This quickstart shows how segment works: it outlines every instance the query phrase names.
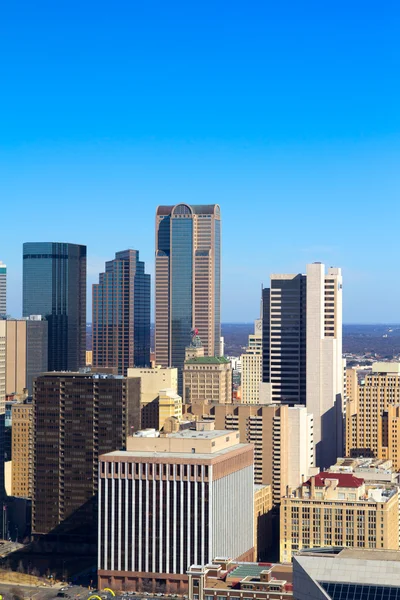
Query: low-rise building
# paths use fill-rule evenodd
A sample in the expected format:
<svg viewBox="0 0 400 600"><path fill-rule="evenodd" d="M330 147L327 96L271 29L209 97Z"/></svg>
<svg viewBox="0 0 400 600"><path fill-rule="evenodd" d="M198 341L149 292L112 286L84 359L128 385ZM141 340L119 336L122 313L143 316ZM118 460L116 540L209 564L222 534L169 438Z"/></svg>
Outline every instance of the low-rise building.
<svg viewBox="0 0 400 600"><path fill-rule="evenodd" d="M280 561L285 562L290 561L293 555L304 548L333 547L342 546L399 550L399 491L397 485L366 485L364 480L351 474L323 472L312 477L296 490L289 491L281 501L280 524Z"/></svg>
<svg viewBox="0 0 400 600"><path fill-rule="evenodd" d="M226 598L252 600L285 600L293 597L292 572L292 565L252 563L242 563L226 558L215 558L212 563L202 566L194 565L188 570L189 584L189 600L222 600Z"/></svg>
<svg viewBox="0 0 400 600"><path fill-rule="evenodd" d="M359 548L334 548L304 551L293 558L293 594L296 600L365 600L373 598L379 600L395 599L400 597L400 552L384 550L375 550Z"/></svg>

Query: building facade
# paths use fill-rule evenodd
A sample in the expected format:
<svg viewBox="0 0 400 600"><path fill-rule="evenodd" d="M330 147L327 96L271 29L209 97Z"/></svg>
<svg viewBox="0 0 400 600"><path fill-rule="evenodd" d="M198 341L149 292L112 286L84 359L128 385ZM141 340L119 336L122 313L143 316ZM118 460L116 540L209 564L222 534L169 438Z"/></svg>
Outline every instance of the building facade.
<svg viewBox="0 0 400 600"><path fill-rule="evenodd" d="M325 275L325 265L318 263L308 264L306 275L271 275L271 286L263 290L263 382L262 387L263 401L305 405L314 418L315 461L317 467L327 467L343 454L343 427L344 421L343 404L342 315L342 282L341 269L331 267Z"/></svg>
<svg viewBox="0 0 400 600"><path fill-rule="evenodd" d="M292 566L288 565L255 563L245 564L226 558L214 558L213 562L204 566L192 565L188 571L189 581L189 600L223 600L227 598L244 598L248 600L289 600L293 597L292 572Z"/></svg>
<svg viewBox="0 0 400 600"><path fill-rule="evenodd" d="M280 561L287 562L292 559L292 555L304 548L333 547L342 546L399 550L399 488L394 485L366 485L364 480L351 474L322 472L305 483L296 490L291 491L282 499L280 517Z"/></svg>
<svg viewBox="0 0 400 600"><path fill-rule="evenodd" d="M48 322L39 316L32 316L23 320L6 320L6 394L22 394L25 388L30 396L33 391L33 379L38 375L48 370Z"/></svg>
<svg viewBox="0 0 400 600"><path fill-rule="evenodd" d="M240 436L240 443L254 443L254 484L272 484L272 496L274 505L280 504L281 497L285 495L287 486L296 487L301 484L303 477L308 477L314 461L313 454L313 427L312 416L308 414L305 407L290 407L286 405L273 405L211 404L183 404L183 416L214 421L216 429L222 429L238 431Z"/></svg>
<svg viewBox="0 0 400 600"><path fill-rule="evenodd" d="M42 315L48 322L48 368L53 371L68 370L75 371L85 366L86 334L86 246L66 243L29 242L23 244L23 316Z"/></svg>
<svg viewBox="0 0 400 600"><path fill-rule="evenodd" d="M180 204L173 206L158 206L156 216L155 315L155 343L156 363L164 367L172 366L182 370L191 330L196 326L203 343L206 356L214 356L219 354L221 329L220 321L221 218L219 205L199 205ZM181 378L178 391L181 394Z"/></svg>
<svg viewBox="0 0 400 600"><path fill-rule="evenodd" d="M346 410L346 455L353 457L361 456L392 460L394 468L398 471L400 470L400 450L398 444L400 433L400 363L378 363L372 364L372 372L366 375L363 384L358 385L356 394L352 393L352 398L348 400Z"/></svg>
<svg viewBox="0 0 400 600"><path fill-rule="evenodd" d="M232 371L230 361L223 357L199 356L194 356L185 360L183 371L183 401L188 404L193 403L203 403L204 401L222 403L232 403Z"/></svg>
<svg viewBox="0 0 400 600"><path fill-rule="evenodd" d="M398 598L400 594L400 553L396 551L378 550L355 548L337 548L330 551L316 549L303 552L293 558L293 596L299 600L324 600L365 599L373 597L377 600L385 600L389 598Z"/></svg>
<svg viewBox="0 0 400 600"><path fill-rule="evenodd" d="M69 372L65 373L49 373L39 376L34 382L34 442L32 520L32 532L35 537L55 530L67 533L73 532L93 537L94 517L92 501L98 487L98 457L102 453L126 447L126 441L132 427L138 430L139 412L137 382L120 377Z"/></svg>
<svg viewBox="0 0 400 600"><path fill-rule="evenodd" d="M33 415L33 405L31 401L26 400L21 402L16 402L12 407L12 472L11 495L15 497L32 498L33 482L33 444L34 438Z"/></svg>
<svg viewBox="0 0 400 600"><path fill-rule="evenodd" d="M99 502L98 587L139 591L181 592L187 589L187 569L193 564L206 564L215 555L231 555L243 560L253 560L254 550L253 447L247 444L239 444L239 433L212 430L211 424L198 423L195 430L185 430L162 437L130 437L127 452L114 452L100 457ZM232 528L232 515L235 515L235 526Z"/></svg>
<svg viewBox="0 0 400 600"><path fill-rule="evenodd" d="M159 407L159 398L161 390L169 390L176 395L178 384L178 372L176 368L165 368L157 367L155 368L129 368L127 372L129 378L137 378L140 382L140 396L141 428L154 428L159 429L159 422L160 418Z"/></svg>
<svg viewBox="0 0 400 600"><path fill-rule="evenodd" d="M146 274L144 262L139 260L139 252L135 250L126 250L116 253L114 260L108 261L105 266L105 272L99 275L99 283L92 286L93 294L92 314L93 332L93 348L92 363L94 368L105 367L115 368L117 374L126 375L128 368L150 366L150 275Z"/></svg>
<svg viewBox="0 0 400 600"><path fill-rule="evenodd" d="M255 321L253 334L249 335L248 346L245 353L241 355L241 387L242 403L246 404L251 403L258 404L260 400L260 383L262 382L263 374L262 339L262 318Z"/></svg>
<svg viewBox="0 0 400 600"><path fill-rule="evenodd" d="M7 313L7 268L5 264L0 260L0 317L4 317Z"/></svg>

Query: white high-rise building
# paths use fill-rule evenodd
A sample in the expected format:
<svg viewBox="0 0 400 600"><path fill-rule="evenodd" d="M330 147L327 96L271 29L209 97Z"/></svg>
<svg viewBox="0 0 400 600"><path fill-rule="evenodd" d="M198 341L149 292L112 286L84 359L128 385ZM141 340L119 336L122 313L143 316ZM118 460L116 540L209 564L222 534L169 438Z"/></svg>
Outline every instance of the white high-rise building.
<svg viewBox="0 0 400 600"><path fill-rule="evenodd" d="M241 385L242 403L259 403L259 388L262 381L262 319L256 319L254 326L254 333L249 335L248 342L248 346L245 353L241 355L242 372L241 377Z"/></svg>
<svg viewBox="0 0 400 600"><path fill-rule="evenodd" d="M314 427L315 460L318 467L326 467L343 452L343 373L342 350L342 277L340 268L329 268L327 274L322 263L307 264L306 274L271 274L271 287L263 290L263 373L262 396L268 402L279 402L291 405L306 404L308 413L313 414Z"/></svg>
<svg viewBox="0 0 400 600"><path fill-rule="evenodd" d="M6 285L7 277L7 269L5 264L0 261L0 316L5 316L7 312L6 301L7 283Z"/></svg>

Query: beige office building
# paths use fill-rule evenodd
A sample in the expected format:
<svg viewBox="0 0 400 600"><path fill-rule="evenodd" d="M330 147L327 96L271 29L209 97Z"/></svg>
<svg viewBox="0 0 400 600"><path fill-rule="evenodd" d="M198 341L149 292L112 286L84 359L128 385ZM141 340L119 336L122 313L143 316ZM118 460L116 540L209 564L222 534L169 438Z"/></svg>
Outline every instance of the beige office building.
<svg viewBox="0 0 400 600"><path fill-rule="evenodd" d="M151 592L183 593L187 588L187 571L191 564L206 564L215 556L233 556L239 560L250 561L254 558L254 515L253 446L240 443L238 432L213 430L213 423L197 423L195 429L184 430L161 437L135 436L128 439L126 452L111 452L100 457L99 478L98 587Z"/></svg>
<svg viewBox="0 0 400 600"><path fill-rule="evenodd" d="M222 403L232 403L232 368L229 360L223 357L199 356L194 356L185 360L183 371L183 403L203 403L204 401Z"/></svg>
<svg viewBox="0 0 400 600"><path fill-rule="evenodd" d="M345 546L354 547L399 550L399 491L397 486L366 485L364 480L351 474L322 472L305 483L297 489L289 492L282 500L280 515L280 561L285 562L291 561L293 554L304 548L332 547Z"/></svg>
<svg viewBox="0 0 400 600"><path fill-rule="evenodd" d="M262 381L263 368L262 359L262 318L255 321L253 334L249 335L248 342L248 346L245 353L241 355L241 363L242 367L241 374L241 393L242 403L247 404L258 404L260 400L260 384Z"/></svg>
<svg viewBox="0 0 400 600"><path fill-rule="evenodd" d="M155 343L156 365L179 367L179 379L178 392L181 393L182 382L181 373L185 357L185 349L190 339L190 330L197 328L203 343L206 356L214 356L219 354L220 344L220 291L221 235L220 230L221 220L219 205L191 205L182 203L174 206L158 206L156 214L155 301Z"/></svg>
<svg viewBox="0 0 400 600"><path fill-rule="evenodd" d="M373 364L371 373L366 375L363 384L357 386L357 395L347 403L346 416L346 455L351 456L357 456L372 457L391 460L395 469L400 472L400 450L399 446L400 430L400 363L378 363Z"/></svg>
<svg viewBox="0 0 400 600"><path fill-rule="evenodd" d="M174 411L181 411L182 400L179 395L177 399L178 373L177 368L167 368L157 367L155 368L129 368L127 372L127 378L140 378L140 398L141 428L151 428L160 429L160 408L159 399L161 390L168 390L168 393L174 395ZM162 408L162 412L166 411Z"/></svg>
<svg viewBox="0 0 400 600"><path fill-rule="evenodd" d="M25 401L16 403L12 408L12 490L11 495L17 497L28 498L32 498L33 484L33 404Z"/></svg>
<svg viewBox="0 0 400 600"><path fill-rule="evenodd" d="M33 391L33 379L42 373L47 371L48 367L48 322L38 315L20 320L6 320L6 391L7 395L14 394L18 395L23 393L26 388L31 395Z"/></svg>
<svg viewBox="0 0 400 600"><path fill-rule="evenodd" d="M263 289L263 379L261 395L264 402L279 402L291 405L300 404L305 405L314 418L315 461L318 467L327 467L335 461L336 457L343 454L343 388L344 384L342 352L342 277L340 268L329 268L326 275L324 265L320 263L307 264L306 274L272 274L270 288Z"/></svg>
<svg viewBox="0 0 400 600"><path fill-rule="evenodd" d="M296 487L301 484L303 477L308 477L314 461L313 434L313 427L312 416L308 414L305 406L289 407L285 405L278 405L208 404L184 404L183 409L183 415L197 418L214 420L216 429L238 430L240 434L241 443L253 443L255 448L254 453L254 484L272 484L273 504L279 504L281 497L285 494L287 486Z"/></svg>

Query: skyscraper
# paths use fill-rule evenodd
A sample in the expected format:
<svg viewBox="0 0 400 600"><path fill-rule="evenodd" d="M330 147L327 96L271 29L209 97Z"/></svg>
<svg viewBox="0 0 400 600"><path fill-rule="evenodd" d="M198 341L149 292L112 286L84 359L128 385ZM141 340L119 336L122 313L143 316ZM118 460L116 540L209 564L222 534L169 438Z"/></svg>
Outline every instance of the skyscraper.
<svg viewBox="0 0 400 600"><path fill-rule="evenodd" d="M185 358L185 349L189 342L191 330L196 327L203 344L206 356L215 356L219 354L220 340L220 257L221 250L220 211L219 205L198 205L179 204L175 206L159 206L156 215L156 264L155 287L155 341L156 363L161 365L179 367L179 390L183 389L181 372Z"/></svg>
<svg viewBox="0 0 400 600"><path fill-rule="evenodd" d="M116 253L115 259L106 263L105 272L99 275L99 283L93 285L92 321L93 325L93 354L92 358L94 367L113 367L118 374L126 375L128 367L144 367L150 365L150 275L145 274L145 263L139 260L139 252L135 250L126 250Z"/></svg>
<svg viewBox="0 0 400 600"><path fill-rule="evenodd" d="M139 388L137 380L117 376L76 373L45 373L35 379L33 399L34 425L33 497L32 508L32 534L37 535L47 534L60 525L63 532L67 534L74 532L89 537L96 535L92 501L98 486L98 457L102 453L120 449L126 447L126 439L132 428L136 430L140 427Z"/></svg>
<svg viewBox="0 0 400 600"><path fill-rule="evenodd" d="M7 310L6 303L7 281L7 269L5 264L0 261L0 317L6 315Z"/></svg>
<svg viewBox="0 0 400 600"><path fill-rule="evenodd" d="M307 264L307 274L287 275L283 274L271 275L271 287L263 290L263 379L262 392L267 402L282 402L290 405L305 404L309 413L314 416L314 435L316 466L329 467L343 451L343 411L342 407L344 378L342 354L342 277L340 268L329 268L326 275L324 265L320 263Z"/></svg>
<svg viewBox="0 0 400 600"><path fill-rule="evenodd" d="M86 333L86 246L64 243L38 242L28 242L23 245L23 316L40 315L44 316L48 322L48 362L50 371L59 370L76 370L85 365Z"/></svg>

